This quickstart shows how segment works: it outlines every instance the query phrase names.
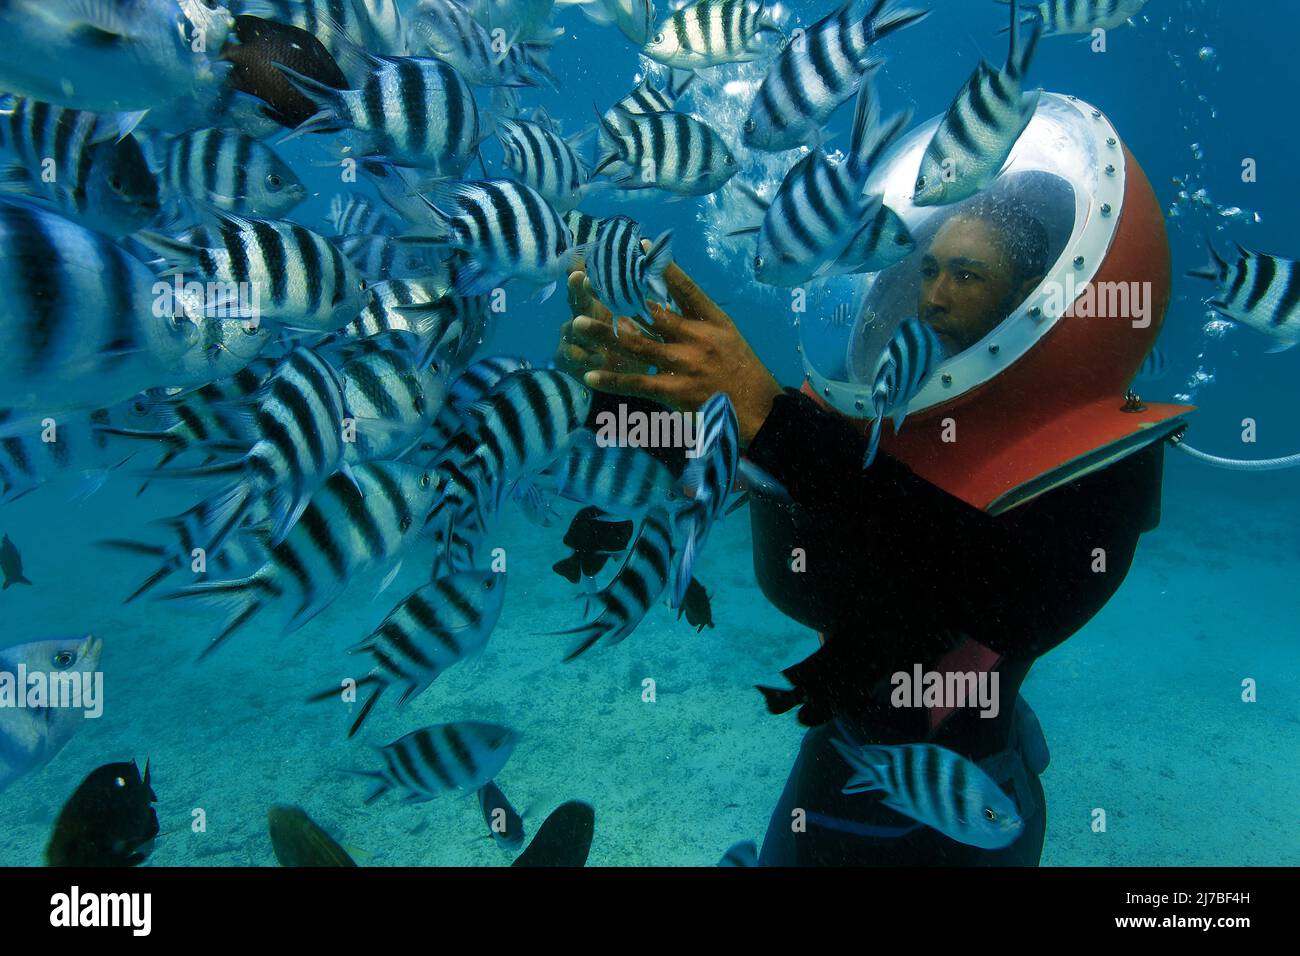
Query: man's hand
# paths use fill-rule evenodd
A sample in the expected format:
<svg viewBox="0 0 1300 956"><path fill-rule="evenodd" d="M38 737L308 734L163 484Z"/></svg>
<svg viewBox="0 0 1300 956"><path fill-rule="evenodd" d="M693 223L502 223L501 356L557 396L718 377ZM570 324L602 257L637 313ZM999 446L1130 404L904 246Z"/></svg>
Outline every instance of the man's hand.
<svg viewBox="0 0 1300 956"><path fill-rule="evenodd" d="M736 410L742 446L749 443L760 428L781 388L726 314L674 263L664 273L672 297L683 311L679 313L651 304L652 330L664 340L659 342L644 334L633 321L621 320L615 337L610 311L592 297L585 275L577 271L569 278L570 302L576 317L564 326L558 358L561 365L583 373L587 386L610 393L648 398L677 411L696 411L718 391L728 394Z"/></svg>

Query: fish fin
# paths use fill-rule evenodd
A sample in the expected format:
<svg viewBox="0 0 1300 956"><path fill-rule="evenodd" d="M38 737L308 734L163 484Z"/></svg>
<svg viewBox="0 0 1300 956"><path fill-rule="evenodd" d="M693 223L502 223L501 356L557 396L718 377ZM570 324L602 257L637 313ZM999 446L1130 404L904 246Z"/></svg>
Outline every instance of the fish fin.
<svg viewBox="0 0 1300 956"><path fill-rule="evenodd" d="M133 237L151 250L159 254L163 260L163 269L157 274L164 276L186 273L203 273L198 264L204 247L179 239L175 239L150 230L142 230L135 233Z"/></svg>
<svg viewBox="0 0 1300 956"><path fill-rule="evenodd" d="M749 184L743 181L736 180L735 185L738 192L756 206L756 208L765 214L771 206L771 200L765 199ZM759 227L754 227L752 231L757 231Z"/></svg>
<svg viewBox="0 0 1300 956"><path fill-rule="evenodd" d="M864 471L871 466L875 459L878 449L881 426L884 417L883 414L878 415L872 425L872 430L863 464Z"/></svg>
<svg viewBox="0 0 1300 956"><path fill-rule="evenodd" d="M328 124L339 122L339 107L342 102L342 92L312 77L300 73L281 63L273 62L272 66L280 71L291 86L314 105L317 111L279 140L277 145L314 131L324 131Z"/></svg>
<svg viewBox="0 0 1300 956"><path fill-rule="evenodd" d="M400 572L403 563L400 559L385 576L374 596L376 600L389 588Z"/></svg>
<svg viewBox="0 0 1300 956"><path fill-rule="evenodd" d="M1266 350L1266 354L1274 354L1287 351L1295 347L1298 343L1293 341L1289 343L1280 343Z"/></svg>
<svg viewBox="0 0 1300 956"><path fill-rule="evenodd" d="M310 494L308 489L302 488L294 492L281 488L275 488L268 493L271 500L271 515L278 516L272 525L271 542L272 546L280 544L292 529L310 502Z"/></svg>
<svg viewBox="0 0 1300 956"><path fill-rule="evenodd" d="M1028 30L1021 30L1025 23L1021 20L1017 3L1013 1L1010 6L1009 48L1007 60L1004 69L1007 75L1017 79L1023 77L1027 72L1034 52L1042 31L1042 21L1035 17L1028 25Z"/></svg>
<svg viewBox="0 0 1300 956"><path fill-rule="evenodd" d="M761 685L753 685L763 696L768 712L772 714L783 714L803 703L806 697L805 693L801 688L785 689L774 688Z"/></svg>
<svg viewBox="0 0 1300 956"><path fill-rule="evenodd" d="M783 503L791 503L792 499L786 488L766 471L751 461L742 457L738 464L738 472L744 483L746 492L760 497L774 499Z"/></svg>
<svg viewBox="0 0 1300 956"><path fill-rule="evenodd" d="M27 168L18 163L14 163L0 168L0 191L17 195L32 196L36 195L35 181Z"/></svg>
<svg viewBox="0 0 1300 956"><path fill-rule="evenodd" d="M231 636L241 628L266 605L263 599L258 593L260 579L255 574L244 578L227 581L196 583L162 595L164 600L196 598L206 603L229 608L231 612L223 628L200 654L200 660L204 660Z"/></svg>

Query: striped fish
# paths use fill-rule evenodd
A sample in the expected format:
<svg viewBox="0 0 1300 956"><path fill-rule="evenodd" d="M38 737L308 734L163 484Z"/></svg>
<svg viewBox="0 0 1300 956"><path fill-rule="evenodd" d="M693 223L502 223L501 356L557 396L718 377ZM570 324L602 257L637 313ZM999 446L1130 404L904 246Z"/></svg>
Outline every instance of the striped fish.
<svg viewBox="0 0 1300 956"><path fill-rule="evenodd" d="M1043 23L1043 36L1078 34L1088 34L1097 29L1107 30L1120 26L1140 12L1148 0L1043 0L1029 5L1034 15ZM1033 17L1026 17L1021 21L1022 25L1029 25ZM1000 3L1009 3L1011 0L995 0Z"/></svg>
<svg viewBox="0 0 1300 956"><path fill-rule="evenodd" d="M175 369L181 380L189 382L211 382L234 375L262 353L277 337L270 327L254 321L221 318L200 313L191 313L189 319L197 330L196 344L176 364Z"/></svg>
<svg viewBox="0 0 1300 956"><path fill-rule="evenodd" d="M572 250L569 230L554 208L539 193L525 185L505 180L440 182L430 191L429 204L439 236L438 241L468 254L457 273L455 289L459 295L483 295L511 279L523 279L543 286L539 300L544 302L554 291L560 278L566 275Z"/></svg>
<svg viewBox="0 0 1300 956"><path fill-rule="evenodd" d="M149 224L159 213L159 187L133 134L119 138L119 122L113 117L53 106L43 102L5 95L0 96L0 146L18 162L0 167L0 190L35 195L53 201L62 214L112 238L123 237Z"/></svg>
<svg viewBox="0 0 1300 956"><path fill-rule="evenodd" d="M874 420L863 466L864 470L871 465L877 453L883 419L888 415L892 416L896 433L906 416L909 403L920 391L947 355L937 335L929 325L912 317L902 322L882 351L875 369L871 397Z"/></svg>
<svg viewBox="0 0 1300 956"><path fill-rule="evenodd" d="M403 791L406 803L424 802L446 792L474 792L494 778L504 766L517 743L518 735L506 727L482 722L467 721L433 725L412 732L378 749L384 765L380 771L352 771L378 780L378 787L364 801L368 806L390 790Z"/></svg>
<svg viewBox="0 0 1300 956"><path fill-rule="evenodd" d="M161 175L163 186L174 194L235 214L274 219L283 217L307 197L306 188L296 174L271 148L244 134L227 129L207 128L168 139L165 145Z"/></svg>
<svg viewBox="0 0 1300 956"><path fill-rule="evenodd" d="M522 478L549 465L566 447L569 440L586 420L592 398L591 390L561 371L529 369L513 373L497 384L482 400L461 408L465 421L437 466L449 477L445 497L459 515L470 506L479 514L496 511L508 490Z"/></svg>
<svg viewBox="0 0 1300 956"><path fill-rule="evenodd" d="M586 273L596 296L614 315L614 332L617 336L618 316L644 319L647 324L654 324L647 303L647 296L653 296L658 303L666 305L670 299L664 273L672 259L672 230L667 230L658 236L648 251L642 248L639 224L625 216L619 215L603 220L585 256Z"/></svg>
<svg viewBox="0 0 1300 956"><path fill-rule="evenodd" d="M395 462L370 462L353 469L350 474L335 472L315 492L284 540L269 546L266 562L246 577L200 582L163 594L165 600L197 599L230 609L230 617L200 656L206 657L270 603L296 602L282 633L295 631L335 600L355 574L393 563L421 532L438 494L438 478L432 471Z"/></svg>
<svg viewBox="0 0 1300 956"><path fill-rule="evenodd" d="M1164 377L1168 371L1168 361L1163 351L1158 346L1154 346L1145 358L1136 375L1136 379L1143 381L1156 381Z"/></svg>
<svg viewBox="0 0 1300 956"><path fill-rule="evenodd" d="M644 45L652 36L654 25L654 7L653 0L578 0L582 12L592 21L602 25L616 25L630 41L639 47Z"/></svg>
<svg viewBox="0 0 1300 956"><path fill-rule="evenodd" d="M98 233L24 201L0 198L0 287L6 291L0 299L0 405L47 412L63 408L98 408L125 401L147 387L175 383L174 366L196 342L197 328L179 314L156 315L155 277L146 266Z"/></svg>
<svg viewBox="0 0 1300 956"><path fill-rule="evenodd" d="M230 302L238 301L242 307L252 303L253 321L265 320L294 329L333 331L355 318L366 302L366 285L356 267L329 240L293 222L245 218L217 212L215 227L200 226L174 239L155 232L140 232L137 238L163 256L168 268L161 275L182 275L226 286Z"/></svg>
<svg viewBox="0 0 1300 956"><path fill-rule="evenodd" d="M433 462L443 453L451 439L465 428L464 413L470 406L480 401L503 379L514 372L532 367L526 359L508 356L492 356L473 362L451 380L445 404L419 444L417 460Z"/></svg>
<svg viewBox="0 0 1300 956"><path fill-rule="evenodd" d="M1209 279L1217 283L1218 295L1206 303L1224 316L1272 338L1276 344L1269 352L1285 351L1300 342L1300 270L1296 260L1252 251L1234 242L1235 258L1231 261L1221 256L1207 238L1211 261L1207 266L1189 273L1193 277Z"/></svg>
<svg viewBox="0 0 1300 956"><path fill-rule="evenodd" d="M671 572L673 554L672 525L668 515L661 509L648 514L641 523L621 567L606 587L590 596L598 611L589 622L574 628L551 633L561 635L576 635L577 641L566 654L565 661L571 661L598 643L609 645L621 642L631 634L667 588Z"/></svg>
<svg viewBox="0 0 1300 956"><path fill-rule="evenodd" d="M409 24L411 52L435 57L450 64L472 85L489 87L558 86L547 64L550 41L531 41L519 38L512 29L512 40L503 48L460 0L422 0Z"/></svg>
<svg viewBox="0 0 1300 956"><path fill-rule="evenodd" d="M391 219L366 196L335 194L331 200L330 210L327 220L330 224L335 235L342 237L356 235L393 235L398 230Z"/></svg>
<svg viewBox="0 0 1300 956"><path fill-rule="evenodd" d="M1011 17L1010 42L1006 63L1000 71L982 60L946 112L923 155L913 197L914 206L937 206L958 202L982 190L995 179L1036 110L1041 90L1023 92L1023 80L1041 32L1042 23L1036 20L1030 25L1027 36L1022 37L1017 1L1010 4Z"/></svg>
<svg viewBox="0 0 1300 956"><path fill-rule="evenodd" d="M371 32L370 49L375 52L393 55L400 55L406 52L406 27L396 0L353 0L360 7L359 12L363 12L367 15Z"/></svg>
<svg viewBox="0 0 1300 956"><path fill-rule="evenodd" d="M732 233L757 232L757 252L753 263L756 280L771 285L795 288L822 276L880 270L902 259L916 248L909 232L895 213L886 214L879 195L864 195L864 188L873 165L910 121L910 112L897 115L882 127L879 121L878 106L867 71L859 88L849 156L835 164L818 149L810 152L789 170L770 203L745 186L741 189L764 213L761 225Z"/></svg>
<svg viewBox="0 0 1300 956"><path fill-rule="evenodd" d="M364 279L376 282L392 279L414 279L449 272L432 248L401 242L395 237L386 235L352 235L334 238L334 243L357 269Z"/></svg>
<svg viewBox="0 0 1300 956"><path fill-rule="evenodd" d="M889 8L890 0L845 0L842 6L807 29L798 43L789 43L772 63L752 104L742 130L744 145L760 151L783 151L821 140L823 126L837 107L855 93L869 64L869 49L875 42L928 16L928 11Z"/></svg>
<svg viewBox="0 0 1300 956"><path fill-rule="evenodd" d="M478 790L478 799L481 812L493 839L502 850L515 851L522 849L526 836L523 818L515 809L495 782L489 781Z"/></svg>
<svg viewBox="0 0 1300 956"><path fill-rule="evenodd" d="M271 497L272 543L277 545L292 528L315 490L344 463L345 447L343 432L345 414L340 380L330 365L314 351L300 346L285 357L244 413L258 438L246 454L230 460L189 468L170 468L155 472L155 476L181 479L230 477L234 483L207 500L214 521L205 550L215 551L232 532L243 524L262 495Z"/></svg>
<svg viewBox="0 0 1300 956"><path fill-rule="evenodd" d="M228 447L242 454L257 441L255 423L238 410L242 402L256 394L279 363L276 359L256 358L231 376L174 397L137 396L126 405L133 420L124 425L103 424L100 428L105 434L161 444L165 450L153 469L162 469L176 458L190 450L201 450L211 455L214 447Z"/></svg>
<svg viewBox="0 0 1300 956"><path fill-rule="evenodd" d="M1025 827L1014 803L978 765L951 750L934 744L874 745L857 747L835 738L832 742L854 772L842 790L846 794L879 791L883 805L938 831L956 842L987 849L1003 848L1016 841Z"/></svg>
<svg viewBox="0 0 1300 956"><path fill-rule="evenodd" d="M358 88L339 90L285 67L280 68L294 87L315 104L319 112L295 129L286 139L308 132L346 128L359 157L383 156L394 164L427 169L443 176L460 176L476 153L483 136L478 110L469 86L452 66L439 59L415 57L372 57L369 69Z"/></svg>
<svg viewBox="0 0 1300 956"><path fill-rule="evenodd" d="M486 310L486 302L483 297L465 299L448 293L446 284L438 280L403 280L395 279L374 284L368 289L369 301L358 317L331 337L331 341L347 338L365 338L387 331L411 331L429 344L434 355L452 357L460 353L468 336L483 325L478 314Z"/></svg>
<svg viewBox="0 0 1300 956"><path fill-rule="evenodd" d="M563 218L570 231L574 247L588 246L594 239L599 228L607 219L594 217L575 209L571 209L564 213Z"/></svg>
<svg viewBox="0 0 1300 956"><path fill-rule="evenodd" d="M500 119L496 125L496 134L504 152L504 165L518 181L536 191L558 211L569 211L582 201L589 188L590 173L587 165L570 143L545 123L520 120Z"/></svg>
<svg viewBox="0 0 1300 956"><path fill-rule="evenodd" d="M412 332L391 332L386 335L401 336L414 340L413 347L387 347L350 359L341 371L345 407L356 423L355 440L346 443L344 460L351 464L399 457L418 440L441 408L447 385L448 366L429 363L423 342Z"/></svg>
<svg viewBox="0 0 1300 956"><path fill-rule="evenodd" d="M360 167L386 206L395 213L407 224L420 226L428 223L430 216L427 205L421 195L440 177L420 171L403 168L378 159L371 159L361 162ZM395 228L384 229L380 228L369 231L395 234L402 230Z"/></svg>
<svg viewBox="0 0 1300 956"><path fill-rule="evenodd" d="M671 471L656 458L639 448L603 444L594 433L583 429L572 438L564 455L530 481L520 483L526 494L531 487L539 495L558 496L586 506L594 506L619 518L639 521L650 509L668 507L680 503L676 480Z"/></svg>
<svg viewBox="0 0 1300 956"><path fill-rule="evenodd" d="M354 737L385 691L391 688L400 689L399 708L425 691L438 676L458 663L481 654L501 614L506 586L506 575L485 569L451 573L419 588L402 600L373 632L348 652L369 654L375 663L368 675L357 682L357 687L373 687L347 734ZM336 697L339 691L335 687L310 699L314 701Z"/></svg>
<svg viewBox="0 0 1300 956"><path fill-rule="evenodd" d="M624 113L639 115L649 113L671 111L695 76L694 72L682 73L670 71L667 85L661 89L652 85L650 76L645 76L634 89L603 114L603 120L617 128L619 118ZM600 147L605 154L616 152L613 142L603 124L598 130ZM610 160L604 171L605 175L615 177L622 174L624 167L620 160ZM678 75L685 77L679 82Z"/></svg>
<svg viewBox="0 0 1300 956"><path fill-rule="evenodd" d="M115 418L122 420L127 415L122 406L112 409L72 413L56 418L53 432L41 421L25 421L19 431L0 439L0 504L13 502L64 474L81 473L82 485L77 492L78 497L85 497L99 488L110 472L125 462L130 455L120 442L115 442L102 430ZM0 428L16 416L8 409L0 409Z"/></svg>
<svg viewBox="0 0 1300 956"><path fill-rule="evenodd" d="M611 123L601 116L601 125L612 147L593 171L593 175L608 171L615 162L621 163L621 174L613 181L623 189L659 188L679 195L707 195L721 188L739 170L734 155L720 135L708 125L684 113L672 111L635 114L616 108L617 119Z"/></svg>
<svg viewBox="0 0 1300 956"><path fill-rule="evenodd" d="M658 28L654 37L645 46L642 52L653 60L672 67L693 70L727 63L748 62L759 58L766 53L762 40L763 33L782 35L780 27L768 17L761 0L697 0L673 12Z"/></svg>
<svg viewBox="0 0 1300 956"><path fill-rule="evenodd" d="M683 475L682 485L695 489L695 494L677 515L678 527L685 527L685 536L675 576L672 606L677 609L682 606L692 579L693 566L702 550L713 524L721 517L736 479L740 456L738 425L732 402L724 392L711 397L699 410L695 456L689 462Z"/></svg>

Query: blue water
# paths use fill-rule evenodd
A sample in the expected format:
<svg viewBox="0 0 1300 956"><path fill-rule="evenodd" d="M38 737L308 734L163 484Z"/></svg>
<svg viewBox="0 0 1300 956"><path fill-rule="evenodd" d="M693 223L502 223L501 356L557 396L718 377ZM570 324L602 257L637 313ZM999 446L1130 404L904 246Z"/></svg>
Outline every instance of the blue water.
<svg viewBox="0 0 1300 956"><path fill-rule="evenodd" d="M428 568L413 559L377 601L378 578L361 580L309 625L286 637L270 626L251 627L202 665L195 661L218 619L174 603L120 603L148 568L89 546L187 506L193 499L165 490L137 499L131 479L116 477L84 504L68 504L74 477L0 510L0 527L21 545L32 588L10 588L0 596L0 644L87 631L104 637L106 715L86 724L51 765L0 793L0 865L37 865L58 807L92 768L109 761L150 758L163 835L149 863L159 865L274 865L264 817L271 803L298 803L367 865L503 865L511 859L488 839L472 798L362 806L367 784L338 771L379 766L371 748L425 724L470 718L506 723L523 735L499 781L533 829L563 799L587 799L598 813L592 865L711 865L736 840L760 840L802 735L792 716L770 717L753 687L816 650L816 638L768 606L753 580L748 523L742 512L716 530L696 572L712 591L715 629L699 634L658 606L626 643L564 665L562 639L539 634L577 624L574 591L551 572L568 519L539 530L510 508L488 543L508 548L510 574L505 612L480 662L452 669L404 710L382 705L351 743L341 705L307 705L306 694L336 684L345 648L370 631L398 597L422 583ZM1093 622L1038 662L1023 689L1049 739L1045 865L1297 864L1300 856L1295 810L1300 781L1300 666L1297 631L1300 518L1295 471L1253 475L1216 471L1171 452L1166 458L1162 526L1143 538L1126 583ZM1196 405L1188 442L1219 455L1261 459L1300 451L1295 392L1300 354L1264 354L1271 342L1249 329L1214 327L1201 301L1209 286L1181 274L1205 262L1204 233L1289 257L1300 256L1292 156L1300 114L1291 83L1300 12L1293 4L1153 0L1132 25L1111 30L1104 55L1068 36L1043 41L1032 69L1031 84L1082 98L1103 109L1142 165L1165 209L1177 278L1161 341L1170 374L1142 391L1152 400L1181 395ZM654 198L583 205L591 213L627 212L651 235L673 226L676 260L723 303L768 366L787 384L798 380L795 332L768 291L753 289L740 253L719 254L704 220L727 214L708 201ZM933 17L884 44L889 61L878 80L890 110L914 106L918 122L943 110L980 56L1002 61L1004 7L969 0L931 0ZM567 29L551 57L562 91L529 96L576 131L631 87L641 66L622 35L564 9L554 21ZM544 305L513 306L482 350L548 359L567 309L559 294ZM316 196L293 216L317 227L337 187L327 171L311 170ZM817 19L828 3L788 2L795 23ZM1181 201L1173 177L1208 190L1208 204ZM283 151L305 175L315 152L301 141ZM743 110L702 85L687 102ZM1258 182L1241 182L1244 157L1258 160ZM1095 807L1107 810L1106 833L1089 828ZM1258 683L1258 702L1242 702L1242 681ZM1246 418L1257 422L1257 443L1240 441ZM849 106L831 124L843 147ZM642 700L647 677L658 688L654 703Z"/></svg>

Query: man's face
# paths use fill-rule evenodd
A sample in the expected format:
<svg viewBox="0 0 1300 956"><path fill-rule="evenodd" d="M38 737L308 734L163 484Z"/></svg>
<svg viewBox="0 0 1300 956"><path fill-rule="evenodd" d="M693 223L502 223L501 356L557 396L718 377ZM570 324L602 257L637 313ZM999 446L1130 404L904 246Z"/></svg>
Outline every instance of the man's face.
<svg viewBox="0 0 1300 956"><path fill-rule="evenodd" d="M995 230L983 221L954 218L944 224L934 236L921 264L921 283L917 308L919 318L931 326L951 356L977 342L998 325L1030 290L1037 278L1018 284Z"/></svg>

